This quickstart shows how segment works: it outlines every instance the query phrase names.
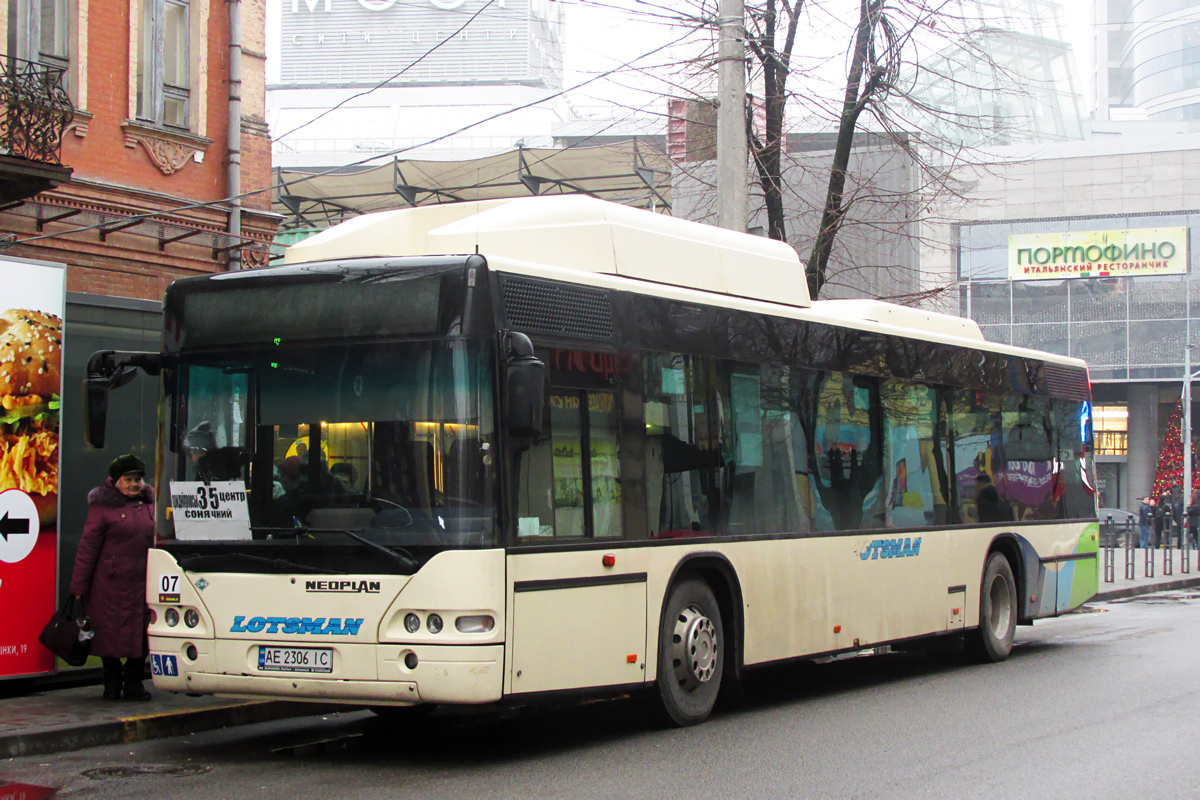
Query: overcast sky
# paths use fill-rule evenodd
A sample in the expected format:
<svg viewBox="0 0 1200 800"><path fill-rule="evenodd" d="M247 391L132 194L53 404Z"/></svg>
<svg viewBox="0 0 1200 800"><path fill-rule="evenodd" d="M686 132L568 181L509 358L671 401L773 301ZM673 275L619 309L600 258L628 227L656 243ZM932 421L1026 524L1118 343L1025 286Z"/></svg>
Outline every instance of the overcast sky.
<svg viewBox="0 0 1200 800"><path fill-rule="evenodd" d="M654 22L647 14L651 3L633 0L565 0L564 57L564 86L573 87L596 75L659 48L679 36L679 31ZM850 38L845 20L854 18L855 0L809 0L808 19L798 52L808 59L806 63L819 71L816 83L837 98L846 67L845 50ZM645 72L625 68L618 77L591 84L568 95L571 104L582 111L609 101L658 113L663 112L661 95L687 93L673 90L670 80L681 80L666 67L682 55L678 50L653 55L638 62ZM1061 0L1070 26L1065 35L1073 44L1080 92L1083 98L1085 113L1091 111L1093 10L1091 0ZM281 14L284 4L309 0L268 0L267 61L267 83L279 82L278 46ZM671 0L652 0L666 6Z"/></svg>

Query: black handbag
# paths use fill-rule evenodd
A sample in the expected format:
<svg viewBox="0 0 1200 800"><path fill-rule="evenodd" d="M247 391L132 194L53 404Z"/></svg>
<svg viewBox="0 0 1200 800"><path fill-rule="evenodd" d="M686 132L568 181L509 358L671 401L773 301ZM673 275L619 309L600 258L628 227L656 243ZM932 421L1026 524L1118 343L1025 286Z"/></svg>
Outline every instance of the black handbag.
<svg viewBox="0 0 1200 800"><path fill-rule="evenodd" d="M77 621L83 616L82 602L73 596L69 596L62 606L54 613L39 635L39 642L49 650L71 666L83 666L88 658L91 645L90 639L80 641L80 627Z"/></svg>

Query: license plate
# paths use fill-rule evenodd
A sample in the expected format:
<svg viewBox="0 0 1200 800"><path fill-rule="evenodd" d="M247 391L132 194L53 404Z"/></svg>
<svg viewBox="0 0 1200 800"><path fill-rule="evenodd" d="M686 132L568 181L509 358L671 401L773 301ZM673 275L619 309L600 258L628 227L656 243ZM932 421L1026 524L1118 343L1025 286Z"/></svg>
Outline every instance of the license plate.
<svg viewBox="0 0 1200 800"><path fill-rule="evenodd" d="M333 648L301 648L260 646L258 654L258 669L264 671L319 673L332 673Z"/></svg>

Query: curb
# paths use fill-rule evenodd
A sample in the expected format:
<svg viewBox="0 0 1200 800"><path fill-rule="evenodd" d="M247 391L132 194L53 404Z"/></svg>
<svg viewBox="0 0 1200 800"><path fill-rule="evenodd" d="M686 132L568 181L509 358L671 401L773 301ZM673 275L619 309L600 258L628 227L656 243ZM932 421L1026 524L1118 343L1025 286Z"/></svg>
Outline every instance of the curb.
<svg viewBox="0 0 1200 800"><path fill-rule="evenodd" d="M1126 587L1105 592L1098 592L1087 602L1095 602L1116 600L1154 593L1200 587L1200 577L1190 577L1150 584Z"/></svg>
<svg viewBox="0 0 1200 800"><path fill-rule="evenodd" d="M0 758L10 758L43 755L114 744L125 744L151 739L175 736L233 726L328 713L334 710L347 710L345 706L278 701L244 701L227 705L130 717L85 726L0 737Z"/></svg>

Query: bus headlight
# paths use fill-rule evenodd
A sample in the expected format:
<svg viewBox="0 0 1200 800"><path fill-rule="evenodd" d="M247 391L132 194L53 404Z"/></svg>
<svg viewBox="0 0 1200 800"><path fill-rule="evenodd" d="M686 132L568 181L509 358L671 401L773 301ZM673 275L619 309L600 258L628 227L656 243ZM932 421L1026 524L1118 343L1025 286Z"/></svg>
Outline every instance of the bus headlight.
<svg viewBox="0 0 1200 800"><path fill-rule="evenodd" d="M194 609L188 608L184 614L184 624L189 628L194 628L199 625L200 619L198 612Z"/></svg>
<svg viewBox="0 0 1200 800"><path fill-rule="evenodd" d="M407 613L404 618L404 628L409 634L416 633L420 627L420 619L415 613Z"/></svg>
<svg viewBox="0 0 1200 800"><path fill-rule="evenodd" d="M440 633L443 628L443 619L437 614L430 614L427 619L427 628L430 633L435 634Z"/></svg>
<svg viewBox="0 0 1200 800"><path fill-rule="evenodd" d="M492 631L495 625L494 618L490 615L472 615L468 616L460 616L456 618L455 625L456 629L460 632L467 633L486 633Z"/></svg>
<svg viewBox="0 0 1200 800"><path fill-rule="evenodd" d="M175 608L167 608L164 614L164 618L168 627L173 627L177 626L180 620L180 616L178 612Z"/></svg>

